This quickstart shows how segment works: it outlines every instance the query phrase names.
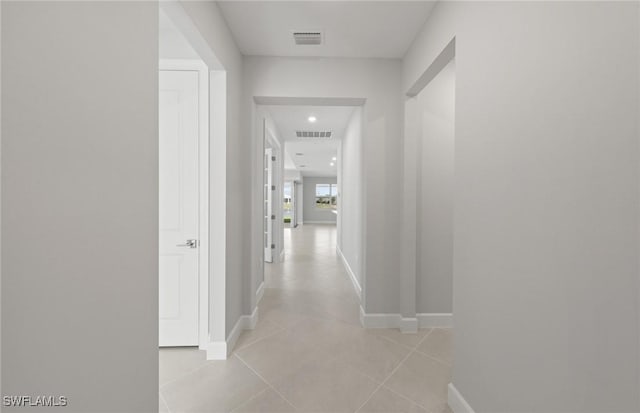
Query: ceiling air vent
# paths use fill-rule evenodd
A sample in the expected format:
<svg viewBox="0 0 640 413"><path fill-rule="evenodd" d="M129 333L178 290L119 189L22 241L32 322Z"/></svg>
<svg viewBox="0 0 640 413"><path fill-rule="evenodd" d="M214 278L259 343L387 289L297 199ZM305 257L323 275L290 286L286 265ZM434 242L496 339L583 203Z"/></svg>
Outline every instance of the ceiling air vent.
<svg viewBox="0 0 640 413"><path fill-rule="evenodd" d="M322 31L293 31L293 37L296 45L320 45L322 42Z"/></svg>
<svg viewBox="0 0 640 413"><path fill-rule="evenodd" d="M296 131L296 136L299 138L331 138L333 132L329 131Z"/></svg>

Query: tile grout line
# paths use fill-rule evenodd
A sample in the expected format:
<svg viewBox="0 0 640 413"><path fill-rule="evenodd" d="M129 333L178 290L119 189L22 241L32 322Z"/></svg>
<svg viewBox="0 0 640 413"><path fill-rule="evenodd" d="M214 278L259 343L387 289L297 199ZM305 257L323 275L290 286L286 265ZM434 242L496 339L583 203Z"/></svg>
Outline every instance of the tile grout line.
<svg viewBox="0 0 640 413"><path fill-rule="evenodd" d="M422 355L426 356L438 362L447 366L448 367L452 367L452 364L433 356L425 353L419 350L419 346L425 341L428 336L432 334L435 330L440 328L442 327L432 327L429 333L426 334L424 338L420 340L418 344L415 348L415 351Z"/></svg>
<svg viewBox="0 0 640 413"><path fill-rule="evenodd" d="M453 365L443 360L436 357L423 352L417 349L415 351L421 355L422 355L431 359L439 363L451 368L452 366Z"/></svg>
<svg viewBox="0 0 640 413"><path fill-rule="evenodd" d="M431 411L421 404L398 392L385 385L382 386L383 388L393 393L403 399L419 407L428 412L430 412Z"/></svg>
<svg viewBox="0 0 640 413"><path fill-rule="evenodd" d="M410 356L416 350L411 350L398 364L389 374L378 386L360 406L356 411L356 413L360 411L371 399L375 393L379 391L385 384L388 380L400 367ZM419 343L419 345L422 341L422 339Z"/></svg>
<svg viewBox="0 0 640 413"><path fill-rule="evenodd" d="M416 405L428 412L431 411L421 404L413 400L408 397L401 394L387 386L383 385L384 388L388 390L406 400L411 402ZM413 352L424 355L430 357L423 353L418 350L419 346L434 332L436 328L430 328L430 331L421 339L420 339L418 343L414 349ZM446 403L448 401L442 400Z"/></svg>
<svg viewBox="0 0 640 413"><path fill-rule="evenodd" d="M166 408L168 413L171 413L171 410L168 404L168 403L164 397L161 391L159 391L159 395L161 400Z"/></svg>
<svg viewBox="0 0 640 413"><path fill-rule="evenodd" d="M432 333L433 329L432 329L419 341L415 348L410 351L398 364L371 394L359 408L355 412L357 413L370 401L374 394L380 390L383 387L387 388L385 384L408 358L415 352L417 347ZM419 404L412 401L413 403L418 405L423 408L425 408Z"/></svg>
<svg viewBox="0 0 640 413"><path fill-rule="evenodd" d="M235 354L235 352L242 350L251 346L252 346L257 343L273 336L278 333L279 333L285 330L283 328L279 326L275 323L268 321L273 324L277 327L276 331L270 333L262 337L261 337L254 341L247 343L246 343L240 347L234 348L231 354Z"/></svg>
<svg viewBox="0 0 640 413"><path fill-rule="evenodd" d="M244 401L240 404L232 409L230 412L231 413L235 412L236 411L243 406L248 403L255 399L259 396L266 392L269 388L270 387L266 387L266 388L252 396L248 399Z"/></svg>
<svg viewBox="0 0 640 413"><path fill-rule="evenodd" d="M174 383L179 380L207 366L207 362L211 361L205 359L204 363L202 365L195 368L183 374L182 374L175 378L170 380L163 384L159 386L159 390L161 390L167 386Z"/></svg>
<svg viewBox="0 0 640 413"><path fill-rule="evenodd" d="M269 382L245 361L239 356L236 354L232 355L237 358L248 368L255 374L270 388L292 407L294 408L294 410L298 411L298 408L285 397Z"/></svg>
<svg viewBox="0 0 640 413"><path fill-rule="evenodd" d="M379 335L376 337L379 337L388 341L394 344L399 345L407 349L412 351L416 349L416 347L414 347L401 343L383 335ZM421 341L418 342L418 343L419 344Z"/></svg>

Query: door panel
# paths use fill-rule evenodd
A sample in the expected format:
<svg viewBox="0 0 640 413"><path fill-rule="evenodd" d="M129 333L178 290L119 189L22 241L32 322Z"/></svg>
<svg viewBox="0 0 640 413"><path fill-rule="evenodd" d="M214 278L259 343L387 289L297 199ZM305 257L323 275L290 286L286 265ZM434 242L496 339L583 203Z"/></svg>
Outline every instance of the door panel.
<svg viewBox="0 0 640 413"><path fill-rule="evenodd" d="M159 154L159 286L160 290L159 303L159 346L198 346L198 249L186 245L188 240L196 240L198 232L198 135L199 131L198 108L198 71L160 71Z"/></svg>

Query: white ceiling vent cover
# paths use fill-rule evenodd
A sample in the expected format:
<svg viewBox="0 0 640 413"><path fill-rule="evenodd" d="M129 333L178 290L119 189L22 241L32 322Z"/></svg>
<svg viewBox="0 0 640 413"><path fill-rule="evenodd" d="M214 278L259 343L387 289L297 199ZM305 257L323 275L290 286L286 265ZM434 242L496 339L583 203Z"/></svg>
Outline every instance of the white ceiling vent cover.
<svg viewBox="0 0 640 413"><path fill-rule="evenodd" d="M331 138L333 132L329 131L296 131L296 136L299 138Z"/></svg>
<svg viewBox="0 0 640 413"><path fill-rule="evenodd" d="M299 30L301 31L293 31L293 37L296 45L318 45L322 44L322 31L305 31Z"/></svg>

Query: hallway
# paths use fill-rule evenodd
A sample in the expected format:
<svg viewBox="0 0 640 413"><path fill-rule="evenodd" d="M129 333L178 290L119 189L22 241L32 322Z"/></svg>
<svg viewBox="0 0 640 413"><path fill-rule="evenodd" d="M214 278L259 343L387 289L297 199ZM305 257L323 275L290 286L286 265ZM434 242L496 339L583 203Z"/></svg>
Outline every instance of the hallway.
<svg viewBox="0 0 640 413"><path fill-rule="evenodd" d="M193 349L161 349L160 354L160 411L171 412L407 412L446 412L447 385L451 379L451 331L444 329L424 329L415 334L404 334L392 329L362 329L359 325L359 303L345 269L336 254L336 227L331 225L307 225L285 231L285 261L280 264L265 264L265 294L259 305L259 320L255 330L243 332L232 355L225 361L206 361L204 352Z"/></svg>

